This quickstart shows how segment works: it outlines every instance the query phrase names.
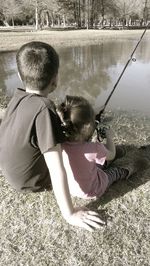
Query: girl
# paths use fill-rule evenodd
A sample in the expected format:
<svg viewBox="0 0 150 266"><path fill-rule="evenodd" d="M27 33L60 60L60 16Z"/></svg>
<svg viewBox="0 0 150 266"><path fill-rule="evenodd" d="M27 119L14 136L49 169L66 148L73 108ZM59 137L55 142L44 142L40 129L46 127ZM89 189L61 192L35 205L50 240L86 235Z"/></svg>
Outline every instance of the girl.
<svg viewBox="0 0 150 266"><path fill-rule="evenodd" d="M110 161L114 159L116 153L115 144L113 143L112 136L113 133L111 129L106 130L106 146L99 142L94 142L90 141L91 138L95 130L95 116L94 111L92 107L87 100L82 97L72 96L66 96L65 100L57 109L58 114L62 122L63 130L66 136L66 143L61 144L64 164L67 174L70 193L74 196L85 198L89 198L98 197L102 196L108 187L114 182L118 180L127 178L137 170L133 162L132 167L115 167L106 169L102 166L104 166L105 161Z"/></svg>

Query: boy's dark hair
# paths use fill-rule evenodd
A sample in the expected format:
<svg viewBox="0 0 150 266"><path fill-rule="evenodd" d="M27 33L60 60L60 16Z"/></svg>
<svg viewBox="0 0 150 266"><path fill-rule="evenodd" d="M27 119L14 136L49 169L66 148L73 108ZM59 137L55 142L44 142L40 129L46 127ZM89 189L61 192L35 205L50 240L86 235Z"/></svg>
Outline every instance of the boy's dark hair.
<svg viewBox="0 0 150 266"><path fill-rule="evenodd" d="M39 90L44 90L49 84L52 78L58 73L59 63L59 57L53 47L46 43L40 42L38 42L34 41L36 42L31 42L23 45L19 50L17 53L16 58L17 63L18 71L25 87L29 87L30 89Z"/></svg>
<svg viewBox="0 0 150 266"><path fill-rule="evenodd" d="M85 98L77 96L66 96L65 100L57 109L57 111L59 115L62 122L63 129L66 136L66 139L70 141L75 141L82 140L86 141L90 139L95 129L95 116L94 111L92 107L88 101Z"/></svg>

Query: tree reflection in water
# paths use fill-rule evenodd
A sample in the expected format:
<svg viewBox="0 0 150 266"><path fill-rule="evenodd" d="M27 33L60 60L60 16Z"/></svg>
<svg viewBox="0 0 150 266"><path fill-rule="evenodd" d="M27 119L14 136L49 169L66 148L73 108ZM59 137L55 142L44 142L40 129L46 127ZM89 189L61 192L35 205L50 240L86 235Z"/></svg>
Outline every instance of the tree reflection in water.
<svg viewBox="0 0 150 266"><path fill-rule="evenodd" d="M66 94L77 95L81 95L85 97L97 108L104 103L118 78L123 68L130 56L137 42L137 39L133 40L128 39L126 40L117 40L104 42L99 45L91 45L76 47L58 48L57 50L60 56L59 86L53 94L53 99L60 101ZM131 91L132 89L132 95L143 90L146 95L148 89L150 76L148 72L150 59L149 46L149 41L146 37L136 51L136 62L129 65L120 82L119 85L110 102L110 107L132 107L132 102ZM17 70L15 60L15 52L11 53L0 53L0 82L1 94L4 93L12 95L15 87L21 86L17 73Z"/></svg>

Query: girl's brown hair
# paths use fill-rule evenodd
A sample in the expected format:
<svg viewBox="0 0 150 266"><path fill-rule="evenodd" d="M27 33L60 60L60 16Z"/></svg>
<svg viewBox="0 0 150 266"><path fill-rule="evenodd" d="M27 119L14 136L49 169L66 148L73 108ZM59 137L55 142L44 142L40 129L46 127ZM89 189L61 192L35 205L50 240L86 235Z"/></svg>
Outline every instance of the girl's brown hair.
<svg viewBox="0 0 150 266"><path fill-rule="evenodd" d="M79 141L84 140L86 141L90 139L94 131L95 127L95 116L94 111L92 107L88 101L85 98L77 96L66 96L65 100L59 107L58 105L57 111L62 122L62 124L63 130L66 136L67 140L72 141Z"/></svg>

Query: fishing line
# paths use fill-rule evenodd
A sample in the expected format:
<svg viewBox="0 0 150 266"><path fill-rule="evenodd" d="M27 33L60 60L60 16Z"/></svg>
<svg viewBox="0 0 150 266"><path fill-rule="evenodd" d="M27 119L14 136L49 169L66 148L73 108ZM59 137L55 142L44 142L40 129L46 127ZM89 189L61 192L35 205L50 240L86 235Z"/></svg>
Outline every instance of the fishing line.
<svg viewBox="0 0 150 266"><path fill-rule="evenodd" d="M150 25L150 21L145 28L145 29L136 45L130 56L130 57L124 67L120 75L119 76L119 77L114 86L105 103L103 108L96 116L96 120L101 121L101 116L104 112L107 105L110 99L116 88L124 73L126 69L131 61L135 62L136 60L133 56L136 50L143 38L147 30L149 25Z"/></svg>

